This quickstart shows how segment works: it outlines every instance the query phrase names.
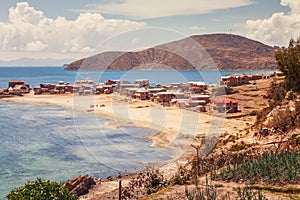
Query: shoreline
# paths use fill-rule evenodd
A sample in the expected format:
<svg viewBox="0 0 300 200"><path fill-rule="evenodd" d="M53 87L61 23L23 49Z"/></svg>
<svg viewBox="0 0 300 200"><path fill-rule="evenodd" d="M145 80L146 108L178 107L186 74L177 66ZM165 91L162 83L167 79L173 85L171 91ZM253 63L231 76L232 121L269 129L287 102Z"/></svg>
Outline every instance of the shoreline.
<svg viewBox="0 0 300 200"><path fill-rule="evenodd" d="M203 135L199 132L209 132L211 126L215 125L214 120L218 119L224 122L222 127L218 126L226 132L226 128L234 128L225 126L225 124L232 124L232 120L238 123L242 120L228 119L204 113L200 113L186 110L175 107L167 107L148 101L133 100L129 103L127 98L120 95L98 95L82 96L69 94L55 95L33 95L32 93L19 97L0 98L0 102L22 103L36 105L53 105L72 109L73 113L81 112L113 120L110 124L111 127L127 126L131 126L143 128L149 128L158 132L156 133L162 132L167 135L170 140L173 134L181 132L187 135L191 135L188 131L194 132L194 136ZM154 143L153 146L165 146L169 143Z"/></svg>
<svg viewBox="0 0 300 200"><path fill-rule="evenodd" d="M149 101L145 101L133 100L129 102L127 98L123 96L111 94L112 95L100 95L82 96L70 94L56 95L34 95L31 93L20 97L0 98L0 102L9 102L30 104L37 105L54 105L72 109L73 114L74 113L80 112L105 118L112 120L108 125L112 128L117 128L123 126L129 126L150 129L154 131L154 134L144 137L152 142L151 146L157 148L165 148L176 149L179 154L174 155L174 159L179 158L185 153L192 143L195 137L200 136L202 137L209 134L220 135L226 132L233 133L243 129L246 126L243 120L221 118L207 114L194 112L174 107L165 107Z"/></svg>

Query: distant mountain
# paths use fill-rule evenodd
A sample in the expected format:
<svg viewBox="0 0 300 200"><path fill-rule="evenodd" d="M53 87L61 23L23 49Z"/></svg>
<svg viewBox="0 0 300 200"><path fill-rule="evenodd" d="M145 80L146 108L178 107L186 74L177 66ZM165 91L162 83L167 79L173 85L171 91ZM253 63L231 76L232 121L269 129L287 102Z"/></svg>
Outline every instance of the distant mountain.
<svg viewBox="0 0 300 200"><path fill-rule="evenodd" d="M102 70L106 69L111 70L151 69L157 69L192 70L268 70L275 69L276 65L274 57L274 48L257 41L251 40L241 36L229 34L212 34L208 35L197 35L173 42L167 43L143 50L134 52L105 52L100 54L75 61L66 66L64 70Z"/></svg>
<svg viewBox="0 0 300 200"><path fill-rule="evenodd" d="M0 60L0 66L4 66L8 67L15 66L19 67L30 66L28 67L32 66L36 67L37 66L61 66L66 63L69 63L70 61L70 59L36 59L28 58L25 58L21 59L9 61L6 61Z"/></svg>

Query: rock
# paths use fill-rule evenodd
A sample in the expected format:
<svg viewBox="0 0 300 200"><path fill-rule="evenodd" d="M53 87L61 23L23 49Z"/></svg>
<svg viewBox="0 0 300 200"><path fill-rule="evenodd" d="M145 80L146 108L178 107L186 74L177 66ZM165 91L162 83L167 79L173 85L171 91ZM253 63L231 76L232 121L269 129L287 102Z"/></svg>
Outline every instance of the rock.
<svg viewBox="0 0 300 200"><path fill-rule="evenodd" d="M262 128L261 132L260 130L260 135L264 137L265 137L269 135L269 131L268 128Z"/></svg>
<svg viewBox="0 0 300 200"><path fill-rule="evenodd" d="M92 177L88 175L84 175L86 176L80 176L73 179L67 181L64 185L64 187L70 191L70 193L75 195L78 197L82 195L84 195L88 193L90 188L94 185L96 185L96 183Z"/></svg>

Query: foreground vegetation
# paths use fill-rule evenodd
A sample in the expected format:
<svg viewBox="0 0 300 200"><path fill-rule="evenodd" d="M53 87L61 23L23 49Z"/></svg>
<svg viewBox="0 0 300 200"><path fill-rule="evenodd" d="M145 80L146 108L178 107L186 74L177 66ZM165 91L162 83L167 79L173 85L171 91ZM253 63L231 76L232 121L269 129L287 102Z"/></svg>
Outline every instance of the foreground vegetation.
<svg viewBox="0 0 300 200"><path fill-rule="evenodd" d="M70 194L68 190L64 188L62 183L53 182L47 181L45 181L39 178L36 179L38 180L32 181L28 181L25 185L13 190L7 195L7 199L10 200L75 200L78 198L75 196Z"/></svg>
<svg viewBox="0 0 300 200"><path fill-rule="evenodd" d="M252 184L260 181L271 184L284 184L299 183L300 179L300 152L295 152L288 151L277 154L273 153L265 153L263 156L243 162L233 164L227 163L225 167L218 171L215 169L211 171L211 175L212 179L217 180L228 180L238 182L241 180L247 180Z"/></svg>

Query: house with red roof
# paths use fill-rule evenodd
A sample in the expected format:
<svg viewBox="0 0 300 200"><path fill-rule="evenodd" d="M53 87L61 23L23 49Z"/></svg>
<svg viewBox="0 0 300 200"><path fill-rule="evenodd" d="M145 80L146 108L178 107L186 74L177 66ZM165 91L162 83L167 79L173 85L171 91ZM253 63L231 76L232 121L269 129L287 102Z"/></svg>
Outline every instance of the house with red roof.
<svg viewBox="0 0 300 200"><path fill-rule="evenodd" d="M213 110L217 111L221 113L231 113L238 112L238 101L233 99L227 98L216 98L212 100Z"/></svg>

